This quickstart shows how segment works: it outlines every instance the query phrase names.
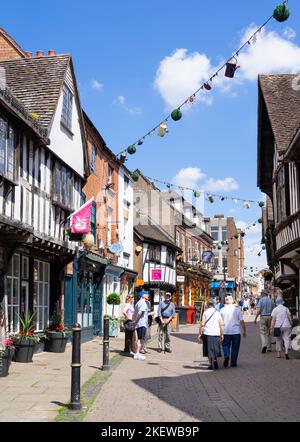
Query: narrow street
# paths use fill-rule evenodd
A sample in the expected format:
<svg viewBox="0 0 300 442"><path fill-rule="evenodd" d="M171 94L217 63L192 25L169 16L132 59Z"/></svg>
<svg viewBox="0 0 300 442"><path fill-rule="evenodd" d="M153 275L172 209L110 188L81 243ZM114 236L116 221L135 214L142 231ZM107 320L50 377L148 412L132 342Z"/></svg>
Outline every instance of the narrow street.
<svg viewBox="0 0 300 442"><path fill-rule="evenodd" d="M110 422L115 421L136 421L209 422L290 421L299 421L299 411L300 403L299 396L300 380L299 376L300 358L294 353L291 360L275 359L275 351L264 355L260 353L259 325L253 325L253 319L246 318L248 331L248 336L243 341L237 368L224 369L222 365L218 371L208 372L205 368L207 364L200 354L201 346L195 343L197 326L182 327L181 331L172 337L173 354L157 354L155 341L150 345L151 353L145 361L135 361L130 358L126 359L113 373L111 377L104 386L94 404L93 408L86 417L86 421Z"/></svg>

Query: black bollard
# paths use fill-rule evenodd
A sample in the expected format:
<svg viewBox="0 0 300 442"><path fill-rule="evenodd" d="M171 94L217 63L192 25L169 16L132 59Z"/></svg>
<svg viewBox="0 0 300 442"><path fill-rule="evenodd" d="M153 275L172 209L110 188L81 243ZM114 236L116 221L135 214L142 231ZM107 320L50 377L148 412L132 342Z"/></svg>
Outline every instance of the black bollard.
<svg viewBox="0 0 300 442"><path fill-rule="evenodd" d="M106 316L104 318L104 325L103 344L103 363L102 370L104 370L105 371L110 369L109 360L109 318L110 317Z"/></svg>
<svg viewBox="0 0 300 442"><path fill-rule="evenodd" d="M80 324L75 324L72 330L73 334L72 339L72 361L71 368L72 366L71 381L71 402L70 406L72 410L81 410L80 395L80 381L81 359L81 328Z"/></svg>

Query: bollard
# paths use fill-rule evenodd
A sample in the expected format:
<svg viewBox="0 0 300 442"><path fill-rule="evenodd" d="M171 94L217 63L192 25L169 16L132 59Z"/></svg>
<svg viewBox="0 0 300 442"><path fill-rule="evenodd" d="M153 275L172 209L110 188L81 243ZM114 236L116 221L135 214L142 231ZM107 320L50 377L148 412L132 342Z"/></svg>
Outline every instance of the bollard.
<svg viewBox="0 0 300 442"><path fill-rule="evenodd" d="M103 343L103 363L102 370L104 370L105 371L110 369L109 360L109 318L110 317L106 316L104 318L104 324Z"/></svg>
<svg viewBox="0 0 300 442"><path fill-rule="evenodd" d="M73 334L72 339L72 361L71 365L72 369L71 376L71 401L70 406L72 410L81 410L80 395L80 381L81 359L81 328L80 324L74 324L72 331Z"/></svg>

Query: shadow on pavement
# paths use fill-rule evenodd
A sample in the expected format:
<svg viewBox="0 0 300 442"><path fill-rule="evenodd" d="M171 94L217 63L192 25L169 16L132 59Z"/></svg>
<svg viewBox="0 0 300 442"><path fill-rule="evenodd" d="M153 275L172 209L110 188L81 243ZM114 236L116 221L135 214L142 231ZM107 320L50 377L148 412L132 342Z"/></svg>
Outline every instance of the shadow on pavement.
<svg viewBox="0 0 300 442"><path fill-rule="evenodd" d="M191 342L197 343L197 333L192 334L182 333L177 333L174 337L185 340Z"/></svg>

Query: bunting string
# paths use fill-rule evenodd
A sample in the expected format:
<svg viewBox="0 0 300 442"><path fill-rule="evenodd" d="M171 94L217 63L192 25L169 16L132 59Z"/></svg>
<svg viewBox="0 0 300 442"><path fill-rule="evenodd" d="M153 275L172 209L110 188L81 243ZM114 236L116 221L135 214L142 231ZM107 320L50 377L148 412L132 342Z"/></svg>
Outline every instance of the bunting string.
<svg viewBox="0 0 300 442"><path fill-rule="evenodd" d="M226 66L225 77L233 78L236 70L240 67L237 63L237 58L244 48L252 43L255 44L258 35L261 31L273 18L280 22L287 20L290 14L287 0L282 3L276 7L272 15L250 36L248 40L221 65L210 78L206 81L166 117L159 122L156 126L139 138L126 149L115 155L121 159L124 163L127 159L127 153L131 155L135 154L137 150L137 146L139 147L144 144L145 139L153 134L158 130L158 135L163 138L168 132L168 128L167 124L169 120L178 121L182 118L182 108L187 104L193 104L198 94L203 90L210 91L212 88L213 81Z"/></svg>

